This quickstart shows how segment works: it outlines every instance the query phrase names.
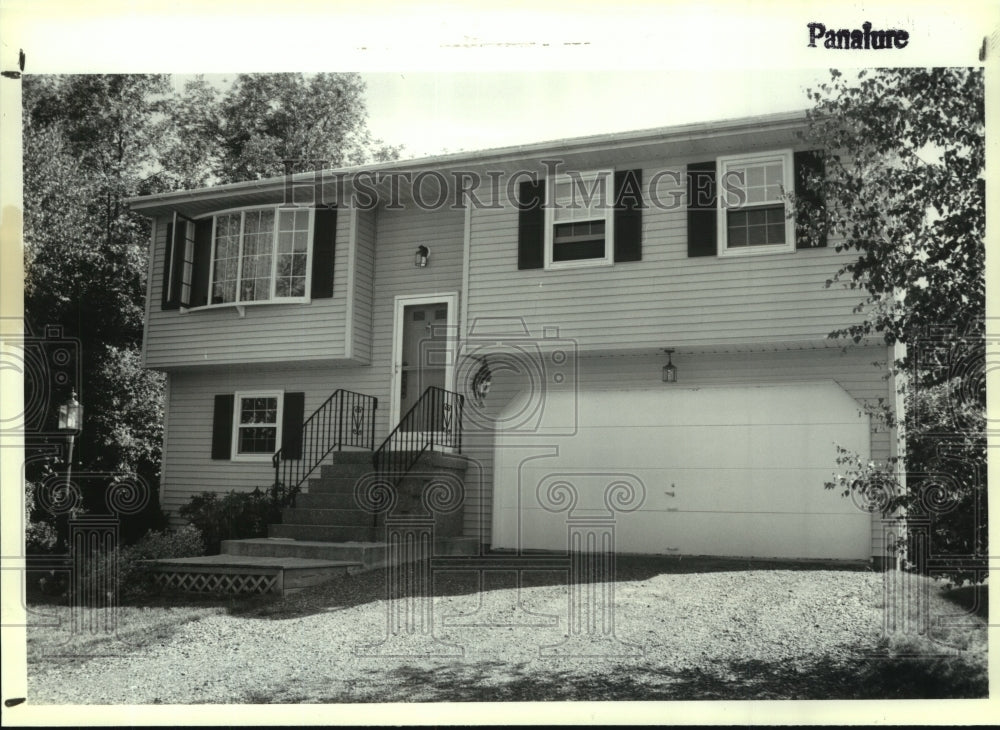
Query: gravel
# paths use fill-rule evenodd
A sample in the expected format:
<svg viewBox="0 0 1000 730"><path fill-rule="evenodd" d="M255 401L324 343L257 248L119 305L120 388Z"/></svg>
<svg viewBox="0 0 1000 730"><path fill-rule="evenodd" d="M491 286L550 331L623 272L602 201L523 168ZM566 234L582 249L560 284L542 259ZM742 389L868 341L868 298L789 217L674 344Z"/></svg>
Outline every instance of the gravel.
<svg viewBox="0 0 1000 730"><path fill-rule="evenodd" d="M473 571L439 574L435 582L433 605L434 637L416 634L386 642L388 608L403 608L403 602L386 602L386 571L355 574L284 599L232 601L226 609L132 641L108 642L104 656L65 658L35 656L29 664L29 701L34 704L143 704L440 701L766 698L859 696L857 663L877 649L881 627L881 575L867 571L697 560L677 561L620 557L616 582L575 586L593 592L595 606L613 589L613 634L602 633L599 610L592 630L570 638L567 619L572 593L561 572L524 572L520 589L513 572L487 573L483 592ZM29 626L29 657L32 637L56 629Z"/></svg>

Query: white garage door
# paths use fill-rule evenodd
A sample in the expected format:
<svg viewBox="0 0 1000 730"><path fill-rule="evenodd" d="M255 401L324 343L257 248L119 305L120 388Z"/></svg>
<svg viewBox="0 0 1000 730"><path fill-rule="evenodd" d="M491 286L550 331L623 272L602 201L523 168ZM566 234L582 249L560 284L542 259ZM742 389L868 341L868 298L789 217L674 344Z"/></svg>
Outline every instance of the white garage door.
<svg viewBox="0 0 1000 730"><path fill-rule="evenodd" d="M870 557L870 516L824 484L836 471L836 443L868 457L870 448L869 418L860 414L858 403L833 381L780 385L686 388L549 393L544 400L545 418L530 433L523 429L498 433L496 441L493 514L494 548L566 550L570 523L591 520L601 523L610 516L605 495L609 484L618 483L618 498L634 488L641 503L633 512L614 511L615 549L634 553L851 559ZM567 435L566 424L576 422L575 435Z"/></svg>

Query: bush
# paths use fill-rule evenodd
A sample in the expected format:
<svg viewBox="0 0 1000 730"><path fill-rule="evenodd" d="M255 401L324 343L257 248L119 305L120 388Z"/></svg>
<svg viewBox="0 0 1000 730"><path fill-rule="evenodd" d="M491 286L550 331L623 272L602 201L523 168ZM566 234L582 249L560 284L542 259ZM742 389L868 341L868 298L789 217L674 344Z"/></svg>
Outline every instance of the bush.
<svg viewBox="0 0 1000 730"><path fill-rule="evenodd" d="M222 540L266 537L269 524L280 522L282 508L290 503L292 494L275 501L270 490L263 490L259 487L250 492L231 491L220 497L217 493L204 492L191 498L190 503L179 508L179 514L200 530L204 538L207 552L211 554L219 552Z"/></svg>
<svg viewBox="0 0 1000 730"><path fill-rule="evenodd" d="M58 535L54 524L42 514L36 503L36 493L37 485L30 481L25 481L25 534L26 554L46 554L53 551L58 541Z"/></svg>
<svg viewBox="0 0 1000 730"><path fill-rule="evenodd" d="M117 583L119 600L135 599L151 593L154 588L151 572L143 561L172 558L193 557L205 554L203 538L198 529L190 524L176 530L148 531L135 545L118 547L112 555L98 556L85 562L85 574L81 584L96 587L103 587Z"/></svg>

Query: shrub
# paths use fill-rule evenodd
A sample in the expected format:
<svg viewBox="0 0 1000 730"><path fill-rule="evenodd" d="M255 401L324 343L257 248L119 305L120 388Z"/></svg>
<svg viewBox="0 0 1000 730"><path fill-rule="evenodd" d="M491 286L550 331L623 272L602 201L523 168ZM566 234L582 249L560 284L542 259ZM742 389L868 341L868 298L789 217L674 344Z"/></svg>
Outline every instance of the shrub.
<svg viewBox="0 0 1000 730"><path fill-rule="evenodd" d="M149 531L133 545L117 547L112 555L96 556L85 562L85 574L80 584L98 588L115 584L110 581L117 581L119 599L123 601L141 597L153 591L154 586L148 566L142 561L161 559L199 556L205 553L203 539L198 529L190 524L175 530Z"/></svg>
<svg viewBox="0 0 1000 730"><path fill-rule="evenodd" d="M55 547L58 541L58 535L54 524L42 515L36 504L36 493L37 485L30 481L25 481L25 534L26 554L45 554L51 552Z"/></svg>
<svg viewBox="0 0 1000 730"><path fill-rule="evenodd" d="M268 525L280 521L282 508L291 502L291 493L275 500L271 490L263 490L259 487L249 492L231 491L223 496L214 493L204 492L191 498L190 502L179 509L179 514L200 530L204 538L207 552L211 554L220 550L222 540L233 539L242 539L266 536Z"/></svg>

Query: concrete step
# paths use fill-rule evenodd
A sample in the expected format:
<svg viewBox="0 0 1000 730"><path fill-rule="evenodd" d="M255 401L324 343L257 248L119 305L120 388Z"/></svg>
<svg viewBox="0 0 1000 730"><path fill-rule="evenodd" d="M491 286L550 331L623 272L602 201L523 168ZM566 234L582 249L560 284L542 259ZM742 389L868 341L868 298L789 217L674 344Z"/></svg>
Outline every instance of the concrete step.
<svg viewBox="0 0 1000 730"><path fill-rule="evenodd" d="M223 553L219 555L146 561L153 571L156 582L164 589L185 592L208 593L275 593L287 595L324 582L350 571L363 569L363 564L355 559L335 560L290 556L259 555L255 556Z"/></svg>
<svg viewBox="0 0 1000 730"><path fill-rule="evenodd" d="M375 473L370 457L366 463L341 463L337 462L321 465L319 471L313 473L309 480L310 484L314 481L324 480L334 478L349 478L356 480Z"/></svg>
<svg viewBox="0 0 1000 730"><path fill-rule="evenodd" d="M295 509L325 509L359 511L353 493L331 492L311 492L298 494L295 501Z"/></svg>
<svg viewBox="0 0 1000 730"><path fill-rule="evenodd" d="M355 526L312 524L271 524L268 529L268 537L289 538L299 540L336 542L353 541L371 541L374 537L374 529L370 526Z"/></svg>
<svg viewBox="0 0 1000 730"><path fill-rule="evenodd" d="M361 541L328 542L323 541L297 540L282 538L255 538L239 540L223 540L221 547L223 554L258 557L295 557L335 561L359 562L366 570L386 565L387 545L383 542Z"/></svg>
<svg viewBox="0 0 1000 730"><path fill-rule="evenodd" d="M288 508L282 511L282 524L313 525L372 526L374 522L374 514L358 509L344 509L336 508L326 509L311 507L303 507L297 502L297 508Z"/></svg>
<svg viewBox="0 0 1000 730"><path fill-rule="evenodd" d="M312 478L308 480L308 493L337 494L349 495L353 498L355 488L360 481L368 477L374 478L374 472L370 471L364 474L356 475L328 474L320 478ZM325 469L334 469L337 467L322 467Z"/></svg>
<svg viewBox="0 0 1000 730"><path fill-rule="evenodd" d="M322 560L358 563L366 569L386 567L389 547L382 541L355 541L333 542L309 540L297 540L273 537L222 541L223 554L235 556L270 557L296 557ZM476 556L480 553L478 539L470 537L440 538L434 541L434 556Z"/></svg>

